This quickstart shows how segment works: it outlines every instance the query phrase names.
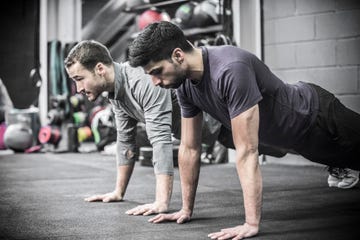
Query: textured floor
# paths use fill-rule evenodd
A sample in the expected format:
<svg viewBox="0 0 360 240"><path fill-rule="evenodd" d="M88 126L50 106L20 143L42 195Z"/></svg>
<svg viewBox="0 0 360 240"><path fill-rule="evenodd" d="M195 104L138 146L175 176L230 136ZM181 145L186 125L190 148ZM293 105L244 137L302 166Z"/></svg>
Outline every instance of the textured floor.
<svg viewBox="0 0 360 240"><path fill-rule="evenodd" d="M95 193L103 193L113 190L115 181L115 161L113 156L105 156L98 153L66 154L40 153L36 154L22 154L0 155L0 239L141 239L208 239L207 234L223 228L238 225L244 218L242 194L233 163L202 166L194 214L191 222L180 225L174 223L154 224L147 223L149 217L125 215L125 211L139 204L151 202L154 198L154 175L151 167L144 167L137 164L124 201L115 203L84 203L83 198ZM360 235L359 223L360 215L360 190L359 185L353 189L344 190L327 187L327 173L323 167L315 166L297 166L271 163L261 166L263 177L263 210L261 232L254 239L288 239L359 239ZM173 211L181 207L181 199L178 169L176 169L174 188L171 207Z"/></svg>

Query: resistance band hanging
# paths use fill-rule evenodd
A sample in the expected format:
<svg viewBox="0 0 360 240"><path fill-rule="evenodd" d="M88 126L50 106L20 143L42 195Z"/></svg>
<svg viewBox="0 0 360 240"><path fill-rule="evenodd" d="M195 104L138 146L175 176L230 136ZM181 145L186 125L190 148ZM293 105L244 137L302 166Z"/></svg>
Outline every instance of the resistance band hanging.
<svg viewBox="0 0 360 240"><path fill-rule="evenodd" d="M50 64L49 62L50 69L49 73L50 83L50 96L56 97L60 95L66 99L65 108L65 112L67 115L70 111L69 104L67 100L69 96L69 91L67 82L67 78L65 73L64 62L63 64L64 59L61 42L57 40L54 40L49 43L50 54L49 58Z"/></svg>

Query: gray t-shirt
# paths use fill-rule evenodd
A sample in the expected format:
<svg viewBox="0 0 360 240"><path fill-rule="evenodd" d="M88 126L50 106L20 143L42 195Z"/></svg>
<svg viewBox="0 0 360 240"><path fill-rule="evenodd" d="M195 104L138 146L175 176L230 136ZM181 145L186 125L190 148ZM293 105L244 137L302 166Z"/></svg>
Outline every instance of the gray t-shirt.
<svg viewBox="0 0 360 240"><path fill-rule="evenodd" d="M179 134L180 128L180 116L172 116L179 112L177 100L175 94L169 90L156 87L151 83L150 76L145 74L142 68L131 68L127 62L122 64L114 63L115 77L115 87L114 92L109 94L109 99L112 105L115 116L117 132L117 147L116 156L118 165L124 165L133 163L137 156L131 154L136 152L136 126L138 122L145 123L147 136L153 148L153 161L155 174L173 174L173 147L171 133Z"/></svg>
<svg viewBox="0 0 360 240"><path fill-rule="evenodd" d="M258 103L260 115L259 138L260 143L286 148L292 148L305 134L315 120L317 114L318 104L318 98L315 91L307 84L300 82L296 84L286 84L274 75L263 62L254 55L242 49L232 46L220 46L218 47L202 47L204 66L204 72L203 77L199 83L195 84L188 80L178 88L177 93L181 108L183 117L193 117L202 110L209 113L213 117L218 120L227 128L231 130L231 119L237 116Z"/></svg>
<svg viewBox="0 0 360 240"><path fill-rule="evenodd" d="M116 158L118 165L124 165L133 164L138 157L131 153L136 153L136 125L140 122L144 123L146 128L146 132L153 149L153 161L155 173L169 174L173 174L173 151L172 136L179 139L181 134L181 116L180 109L175 92L173 90L160 88L152 84L150 75L145 74L144 70L140 67L136 68L131 67L127 62L119 64L114 62L115 80L115 87L114 92L109 93L109 100L115 115L117 134ZM211 144L216 140L221 128L221 124L209 116L204 113L203 130L203 142Z"/></svg>

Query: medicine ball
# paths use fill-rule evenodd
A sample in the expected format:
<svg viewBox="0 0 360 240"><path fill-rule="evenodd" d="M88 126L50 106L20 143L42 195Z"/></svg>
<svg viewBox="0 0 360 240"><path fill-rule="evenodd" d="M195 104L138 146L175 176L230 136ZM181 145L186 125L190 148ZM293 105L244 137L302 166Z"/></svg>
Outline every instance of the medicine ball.
<svg viewBox="0 0 360 240"><path fill-rule="evenodd" d="M217 36L216 36L214 41L214 45L218 46L223 45L233 45L231 40L230 37L223 34L217 34Z"/></svg>
<svg viewBox="0 0 360 240"><path fill-rule="evenodd" d="M194 23L196 27L205 27L213 25L218 23L219 22L218 17L218 15L216 11L217 10L217 6L216 2L208 0L202 2L195 6L195 7L193 11L193 16L192 20Z"/></svg>
<svg viewBox="0 0 360 240"><path fill-rule="evenodd" d="M91 128L94 139L94 141L99 151L102 151L106 145L112 142L116 141L117 134L115 125L115 121L113 113L111 109L112 108L106 108L102 110L97 112L93 119L91 123Z"/></svg>
<svg viewBox="0 0 360 240"><path fill-rule="evenodd" d="M91 126L93 120L97 113L105 109L107 107L98 105L94 107L90 110L90 111L88 115L88 121Z"/></svg>
<svg viewBox="0 0 360 240"><path fill-rule="evenodd" d="M87 117L87 113L80 111L78 112L74 112L73 115L73 120L75 124L75 125L79 126L80 125L84 125L86 123Z"/></svg>
<svg viewBox="0 0 360 240"><path fill-rule="evenodd" d="M90 139L92 136L92 132L89 126L82 126L84 127L79 127L77 130L78 142L80 143L85 141L86 140Z"/></svg>
<svg viewBox="0 0 360 240"><path fill-rule="evenodd" d="M20 123L15 123L17 124L12 124L8 126L5 132L4 137L4 142L7 147L15 151L23 151L31 147L33 143L33 136L32 129L29 127L25 125Z"/></svg>
<svg viewBox="0 0 360 240"><path fill-rule="evenodd" d="M76 95L72 95L69 100L73 109L75 110L73 111L80 111L82 106L84 105L85 101L84 96L81 94L74 94Z"/></svg>
<svg viewBox="0 0 360 240"><path fill-rule="evenodd" d="M168 13L164 11L161 11L157 9L149 9L145 11L138 17L138 27L141 31L142 30L147 26L152 23L160 21L170 21L171 19Z"/></svg>
<svg viewBox="0 0 360 240"><path fill-rule="evenodd" d="M195 26L195 22L193 20L193 16L194 8L196 7L198 3L196 2L190 1L190 2L183 4L180 6L178 8L175 13L175 16L173 20L174 24L175 24L181 28L184 29L190 28Z"/></svg>
<svg viewBox="0 0 360 240"><path fill-rule="evenodd" d="M214 44L214 39L210 38L202 38L204 39L199 39L194 41L194 45L195 47L206 46L213 46Z"/></svg>
<svg viewBox="0 0 360 240"><path fill-rule="evenodd" d="M61 125L65 118L65 114L64 110L60 109L56 109L54 108L49 110L47 116L49 124Z"/></svg>

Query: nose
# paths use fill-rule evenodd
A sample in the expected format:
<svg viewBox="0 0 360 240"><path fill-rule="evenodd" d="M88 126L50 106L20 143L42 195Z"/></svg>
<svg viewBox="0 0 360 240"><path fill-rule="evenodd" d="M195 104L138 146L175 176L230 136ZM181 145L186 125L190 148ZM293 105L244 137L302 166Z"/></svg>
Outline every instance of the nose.
<svg viewBox="0 0 360 240"><path fill-rule="evenodd" d="M153 84L156 86L157 86L161 83L161 79L157 77L152 75L151 77L152 79Z"/></svg>
<svg viewBox="0 0 360 240"><path fill-rule="evenodd" d="M77 93L83 93L84 91L83 85L78 81L75 82L76 88Z"/></svg>

